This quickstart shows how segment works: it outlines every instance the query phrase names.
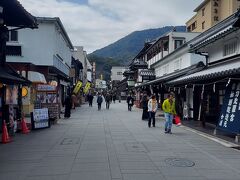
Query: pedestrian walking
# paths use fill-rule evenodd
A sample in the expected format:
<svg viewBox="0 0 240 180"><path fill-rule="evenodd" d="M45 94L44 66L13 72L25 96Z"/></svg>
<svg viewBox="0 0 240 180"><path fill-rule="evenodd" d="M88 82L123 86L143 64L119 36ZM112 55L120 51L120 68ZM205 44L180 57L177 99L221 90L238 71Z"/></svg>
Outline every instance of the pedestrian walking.
<svg viewBox="0 0 240 180"><path fill-rule="evenodd" d="M130 93L128 97L127 97L128 111L131 111L132 109L132 107L134 103L134 99Z"/></svg>
<svg viewBox="0 0 240 180"><path fill-rule="evenodd" d="M109 109L110 105L111 97L109 93L107 93L105 97L106 107L106 109Z"/></svg>
<svg viewBox="0 0 240 180"><path fill-rule="evenodd" d="M114 93L113 96L113 101L115 104L116 98L116 93Z"/></svg>
<svg viewBox="0 0 240 180"><path fill-rule="evenodd" d="M92 94L90 93L89 92L88 97L89 107L92 107L93 99L94 98Z"/></svg>
<svg viewBox="0 0 240 180"><path fill-rule="evenodd" d="M155 127L155 116L158 106L157 99L156 101L156 96L154 95L153 94L151 98L148 102L148 113L149 111L148 125L149 129L151 127L151 123L152 121L152 126Z"/></svg>
<svg viewBox="0 0 240 180"><path fill-rule="evenodd" d="M66 118L70 118L71 114L71 110L72 104L71 99L69 95L68 94L64 102L65 107L65 111L64 116Z"/></svg>
<svg viewBox="0 0 240 180"><path fill-rule="evenodd" d="M143 109L142 116L142 120L147 120L149 118L148 107L148 99L146 91L145 93L144 91L143 96L141 100L142 107Z"/></svg>
<svg viewBox="0 0 240 180"><path fill-rule="evenodd" d="M164 111L165 121L165 133L170 133L170 134L172 133L171 128L172 128L173 120L174 115L176 115L175 104L174 95L173 93L169 93L168 98L165 100L164 101L162 105L162 110Z"/></svg>
<svg viewBox="0 0 240 180"><path fill-rule="evenodd" d="M101 93L98 93L97 99L98 109L99 110L101 110L101 105L103 101L103 97L102 97Z"/></svg>

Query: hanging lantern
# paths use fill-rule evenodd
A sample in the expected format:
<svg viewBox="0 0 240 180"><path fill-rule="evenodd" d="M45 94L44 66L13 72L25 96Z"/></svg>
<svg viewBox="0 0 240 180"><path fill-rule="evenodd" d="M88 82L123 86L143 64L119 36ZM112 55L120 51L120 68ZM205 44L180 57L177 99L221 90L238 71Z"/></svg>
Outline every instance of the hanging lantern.
<svg viewBox="0 0 240 180"><path fill-rule="evenodd" d="M131 87L135 86L135 81L133 77L134 76L129 76L128 80L127 81L128 86Z"/></svg>
<svg viewBox="0 0 240 180"><path fill-rule="evenodd" d="M27 87L22 87L22 97L26 97L28 95L28 91Z"/></svg>

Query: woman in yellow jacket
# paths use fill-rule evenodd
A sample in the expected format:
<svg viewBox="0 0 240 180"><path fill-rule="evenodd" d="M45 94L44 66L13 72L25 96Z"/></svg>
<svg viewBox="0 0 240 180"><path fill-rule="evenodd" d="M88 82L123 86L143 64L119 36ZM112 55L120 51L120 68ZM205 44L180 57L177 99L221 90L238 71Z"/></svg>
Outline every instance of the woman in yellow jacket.
<svg viewBox="0 0 240 180"><path fill-rule="evenodd" d="M171 93L167 96L169 97L165 100L164 101L162 105L162 110L164 111L165 121L166 121L165 124L165 133L171 133L169 134L173 133L171 131L173 120L174 115L176 115L175 104L174 95L175 94Z"/></svg>

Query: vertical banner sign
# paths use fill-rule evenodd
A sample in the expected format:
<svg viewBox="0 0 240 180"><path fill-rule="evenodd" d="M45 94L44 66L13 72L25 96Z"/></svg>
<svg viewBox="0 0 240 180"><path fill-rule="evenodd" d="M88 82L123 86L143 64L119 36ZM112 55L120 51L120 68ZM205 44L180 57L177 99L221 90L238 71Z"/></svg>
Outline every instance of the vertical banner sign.
<svg viewBox="0 0 240 180"><path fill-rule="evenodd" d="M73 91L74 94L78 94L79 90L80 91L82 84L82 82L80 81L78 81Z"/></svg>
<svg viewBox="0 0 240 180"><path fill-rule="evenodd" d="M91 83L89 82L87 82L84 89L84 93L86 94L90 88L91 87Z"/></svg>
<svg viewBox="0 0 240 180"><path fill-rule="evenodd" d="M223 103L219 120L218 124L218 128L232 133L240 134L240 82L232 81L234 82L230 83L226 89L225 95Z"/></svg>

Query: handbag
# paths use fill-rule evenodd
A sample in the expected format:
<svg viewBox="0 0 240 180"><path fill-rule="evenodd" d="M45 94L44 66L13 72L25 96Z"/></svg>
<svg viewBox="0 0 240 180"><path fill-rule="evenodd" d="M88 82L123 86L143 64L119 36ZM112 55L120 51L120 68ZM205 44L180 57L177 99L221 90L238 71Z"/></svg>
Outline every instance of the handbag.
<svg viewBox="0 0 240 180"><path fill-rule="evenodd" d="M174 119L175 119L175 122L176 126L180 126L181 125L181 121L180 117L176 115Z"/></svg>

